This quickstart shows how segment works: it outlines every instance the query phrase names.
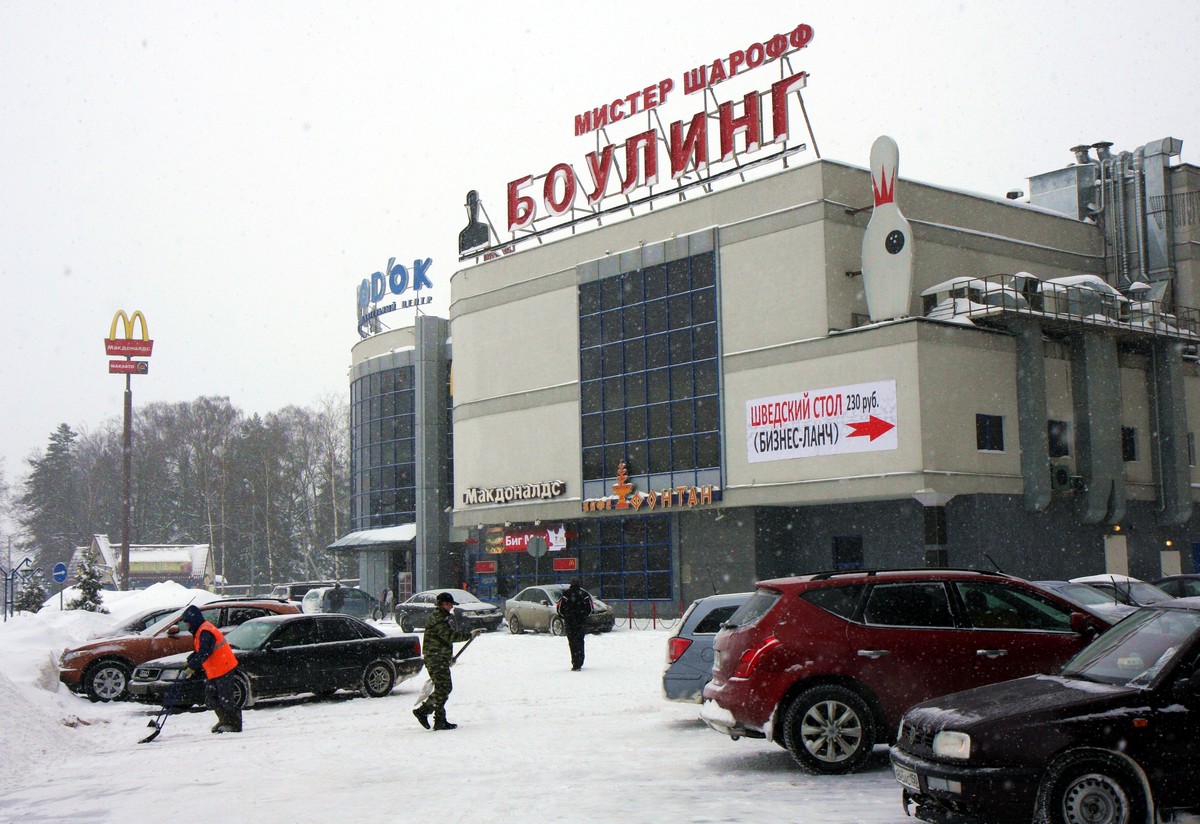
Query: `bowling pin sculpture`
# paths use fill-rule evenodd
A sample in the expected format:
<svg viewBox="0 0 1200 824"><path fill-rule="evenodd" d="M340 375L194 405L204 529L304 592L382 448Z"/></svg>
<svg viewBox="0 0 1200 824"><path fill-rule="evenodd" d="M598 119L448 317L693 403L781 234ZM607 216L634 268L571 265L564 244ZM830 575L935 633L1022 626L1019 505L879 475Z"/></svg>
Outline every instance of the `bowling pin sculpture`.
<svg viewBox="0 0 1200 824"><path fill-rule="evenodd" d="M880 136L874 142L870 155L874 208L863 239L862 250L862 276L870 319L875 322L906 316L909 310L913 276L913 248L910 224L901 213L895 202L895 190L898 162L898 146L889 136Z"/></svg>

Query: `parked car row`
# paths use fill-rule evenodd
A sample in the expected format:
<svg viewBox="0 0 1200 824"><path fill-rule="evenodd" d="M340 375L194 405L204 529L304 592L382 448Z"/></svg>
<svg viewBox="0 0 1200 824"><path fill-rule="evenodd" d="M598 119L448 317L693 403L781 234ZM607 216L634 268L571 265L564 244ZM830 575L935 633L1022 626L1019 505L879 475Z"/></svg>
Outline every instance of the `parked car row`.
<svg viewBox="0 0 1200 824"><path fill-rule="evenodd" d="M1111 824L1175 820L1169 811L1200 807L1200 786L1195 779L1200 763L1200 597L1190 597L1141 607L1068 661L1057 674L1035 675L960 692L917 704L904 714L890 757L906 811L913 803L916 817L927 822L996 821Z"/></svg>
<svg viewBox="0 0 1200 824"><path fill-rule="evenodd" d="M702 701L701 717L709 727L733 737L768 737L788 749L800 767L815 773L841 773L860 768L876 743L887 743L905 810L932 824L1020 821L1133 824L1170 819L1171 811L1200 809L1200 786L1192 779L1200 765L1200 597L1188 597L1189 585L1200 591L1200 575L1169 576L1165 589L1123 576L1089 576L1084 580L1030 582L1006 575L954 570L837 571L760 582L755 592L715 595L693 601L668 643L662 690L669 700Z"/></svg>
<svg viewBox="0 0 1200 824"><path fill-rule="evenodd" d="M361 620L344 614L281 614L249 621L231 629L225 636L239 663L235 672L235 693L240 707L250 707L259 698L308 693L327 698L340 689L356 690L369 697L381 697L390 693L395 685L417 674L422 668L420 639L413 635L388 635ZM204 702L204 681L197 678L180 681L189 653L185 652L147 662L135 669L129 689L136 700L183 707Z"/></svg>
<svg viewBox="0 0 1200 824"><path fill-rule="evenodd" d="M134 668L150 660L192 650L193 644L191 633L182 619L183 607L173 610L141 631L93 640L63 651L58 663L59 680L73 691L86 694L92 701L110 701L125 698L128 694L129 679ZM205 619L223 631L251 620L273 614L293 614L300 612L294 605L284 600L268 598L235 598L212 601L200 607Z"/></svg>
<svg viewBox="0 0 1200 824"><path fill-rule="evenodd" d="M734 737L768 737L786 748L801 767L815 773L845 773L861 767L876 743L892 743L902 712L922 701L979 685L1054 670L1114 622L1050 592L1013 576L969 571L920 569L908 570L830 572L761 582L715 637L712 679L703 689L702 719L712 728Z"/></svg>
<svg viewBox="0 0 1200 824"><path fill-rule="evenodd" d="M369 665L338 650L350 640L370 642L349 647L378 648L378 639L389 637L362 621L380 617L379 600L357 588L316 581L281 585L275 589L281 597L219 598L200 607L205 619L221 629L248 664L239 686L246 702L260 696L310 691L323 693L360 684L370 694L391 692L392 686L420 669L420 644L415 636L381 645L415 650L414 654L381 658L384 664L353 673ZM73 691L85 694L93 701L121 700L131 695L131 677L137 669L135 698L161 702L193 647L192 636L181 616L186 604L140 612L104 635L63 651L58 662L59 680ZM425 626L439 592L448 591L455 597L454 619L463 630L482 628L493 632L505 622L505 611L461 589L418 592L395 608L396 624L406 633ZM524 628L562 634L561 621L553 612L563 586L548 585L528 588L507 603L511 631L519 634ZM611 607L595 597L589 631L609 632L616 622ZM269 616L285 616L299 613L313 617L315 621L265 621L235 634L235 627ZM200 685L188 684L178 699L179 704L197 701ZM263 634L274 628L283 636Z"/></svg>

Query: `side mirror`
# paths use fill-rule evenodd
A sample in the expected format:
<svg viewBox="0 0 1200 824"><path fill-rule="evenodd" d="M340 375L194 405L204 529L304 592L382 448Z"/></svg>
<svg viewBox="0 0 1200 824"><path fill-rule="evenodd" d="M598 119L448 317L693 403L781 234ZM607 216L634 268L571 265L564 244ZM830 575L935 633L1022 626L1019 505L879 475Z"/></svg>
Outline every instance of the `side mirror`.
<svg viewBox="0 0 1200 824"><path fill-rule="evenodd" d="M1097 635L1097 629L1093 621L1088 616L1081 612L1072 612L1070 615L1070 627L1073 632L1088 637L1093 637Z"/></svg>
<svg viewBox="0 0 1200 824"><path fill-rule="evenodd" d="M167 630L167 636L172 637L177 636L181 631L180 627L176 624L170 626Z"/></svg>
<svg viewBox="0 0 1200 824"><path fill-rule="evenodd" d="M1195 707L1200 701L1200 668L1190 676L1178 678L1172 685L1171 692L1172 699L1186 706Z"/></svg>
<svg viewBox="0 0 1200 824"><path fill-rule="evenodd" d="M550 600L542 599L540 603L544 606L551 606Z"/></svg>

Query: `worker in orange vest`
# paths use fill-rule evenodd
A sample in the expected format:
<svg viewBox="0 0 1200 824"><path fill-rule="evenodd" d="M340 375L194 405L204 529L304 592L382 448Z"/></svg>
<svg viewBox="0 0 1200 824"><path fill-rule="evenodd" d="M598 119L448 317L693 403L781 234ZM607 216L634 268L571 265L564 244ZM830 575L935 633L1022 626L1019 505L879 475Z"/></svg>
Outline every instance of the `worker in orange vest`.
<svg viewBox="0 0 1200 824"><path fill-rule="evenodd" d="M238 664L236 657L219 629L205 619L200 609L194 605L189 605L182 617L187 624L193 637L194 652L187 659L183 677L198 677L201 671L206 679L205 692L206 706L215 711L218 721L212 728L213 733L242 732L242 712L236 697L234 672Z"/></svg>

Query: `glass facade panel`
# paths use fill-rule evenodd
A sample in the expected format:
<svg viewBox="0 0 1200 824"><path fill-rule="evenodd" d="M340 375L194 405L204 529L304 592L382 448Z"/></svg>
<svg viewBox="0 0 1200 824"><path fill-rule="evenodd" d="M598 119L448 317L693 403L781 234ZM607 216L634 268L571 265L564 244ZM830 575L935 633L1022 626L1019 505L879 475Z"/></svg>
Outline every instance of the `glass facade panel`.
<svg viewBox="0 0 1200 824"><path fill-rule="evenodd" d="M595 490L614 483L620 462L625 460L630 481L643 491L655 488L705 485L721 474L719 354L715 250L611 275L579 285L580 386L583 480ZM628 517L609 516L577 522L567 551L577 555L584 586L604 599L623 600L669 599L673 588L670 516L644 515Z"/></svg>
<svg viewBox="0 0 1200 824"><path fill-rule="evenodd" d="M351 476L354 480L351 492L351 513L354 530L416 522L414 414L413 366L405 366L364 376L351 385L352 443L365 446L351 451Z"/></svg>
<svg viewBox="0 0 1200 824"><path fill-rule="evenodd" d="M620 459L632 463L631 480L644 486L650 479L636 475L669 474L672 485L696 485L699 470L720 470L718 349L717 340L715 251L708 252L607 277L579 286L581 405L583 414L584 482L614 480Z"/></svg>

